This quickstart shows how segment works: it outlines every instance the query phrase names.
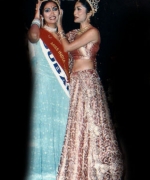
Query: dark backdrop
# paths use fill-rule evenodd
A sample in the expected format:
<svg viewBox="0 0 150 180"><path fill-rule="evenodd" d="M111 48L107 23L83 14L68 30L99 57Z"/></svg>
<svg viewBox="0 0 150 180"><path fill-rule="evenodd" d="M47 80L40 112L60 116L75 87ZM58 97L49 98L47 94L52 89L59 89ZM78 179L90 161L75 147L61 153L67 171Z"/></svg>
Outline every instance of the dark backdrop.
<svg viewBox="0 0 150 180"><path fill-rule="evenodd" d="M98 67L98 71L105 89L109 104L119 143L124 156L125 164L126 176L124 180L146 180L149 173L148 165L149 159L149 134L150 108L149 104L150 100L150 72L149 68L150 52L150 0L100 0L99 7L96 17L96 26L100 31L102 41L100 50L97 57ZM1 146L3 150L2 157L3 161L1 161L4 170L1 171L6 179L23 179L26 167L28 133L29 115L32 79L27 50L26 33L34 16L35 0L27 0L19 1L11 1L3 6L5 13L2 13L1 20L1 54L1 69L3 73L1 86L3 91L1 100L2 112L2 128L3 136L1 136ZM64 1L61 2L64 10L64 18L63 25L66 32L74 28L78 28L78 24L73 24L73 1ZM3 17L7 14L6 18Z"/></svg>

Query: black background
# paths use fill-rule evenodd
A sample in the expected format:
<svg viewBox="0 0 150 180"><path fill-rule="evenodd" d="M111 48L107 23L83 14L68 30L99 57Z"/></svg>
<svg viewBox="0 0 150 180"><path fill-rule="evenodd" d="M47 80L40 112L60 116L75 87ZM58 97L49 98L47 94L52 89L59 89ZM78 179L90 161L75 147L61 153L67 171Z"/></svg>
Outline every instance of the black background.
<svg viewBox="0 0 150 180"><path fill-rule="evenodd" d="M98 54L98 71L102 80L108 99L113 121L115 125L118 139L125 159L126 180L143 180L148 179L149 171L149 134L150 108L149 104L150 100L150 72L149 68L150 52L150 0L100 0L99 7L96 17L96 27L100 30L102 42L100 50ZM5 1L1 1L1 6L3 11L1 11L1 88L1 106L2 110L1 119L1 147L2 151L1 156L2 173L3 179L23 179L26 167L27 148L30 102L32 78L31 80L32 71L31 73L27 50L26 33L34 16L35 0L25 0L23 1ZM66 32L79 26L73 23L73 1L62 1L62 7L64 10L64 19L63 24Z"/></svg>

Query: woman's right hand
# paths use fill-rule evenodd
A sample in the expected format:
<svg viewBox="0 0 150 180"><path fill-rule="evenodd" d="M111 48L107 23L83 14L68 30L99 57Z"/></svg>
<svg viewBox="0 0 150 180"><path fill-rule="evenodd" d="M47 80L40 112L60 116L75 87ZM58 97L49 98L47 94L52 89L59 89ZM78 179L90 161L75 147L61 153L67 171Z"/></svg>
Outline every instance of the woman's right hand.
<svg viewBox="0 0 150 180"><path fill-rule="evenodd" d="M33 25L35 24L31 25L31 26L28 32L28 38L30 42L35 43L39 40L40 36L40 30L39 29L40 23L38 27L38 25ZM34 19L38 19L37 22L39 19L39 22L41 17L40 16L40 9L42 2L47 1L45 0L38 0L38 2L36 4L35 10L35 14Z"/></svg>
<svg viewBox="0 0 150 180"><path fill-rule="evenodd" d="M40 9L42 2L47 1L45 0L38 0L38 1L35 8L35 17L33 18L40 19Z"/></svg>

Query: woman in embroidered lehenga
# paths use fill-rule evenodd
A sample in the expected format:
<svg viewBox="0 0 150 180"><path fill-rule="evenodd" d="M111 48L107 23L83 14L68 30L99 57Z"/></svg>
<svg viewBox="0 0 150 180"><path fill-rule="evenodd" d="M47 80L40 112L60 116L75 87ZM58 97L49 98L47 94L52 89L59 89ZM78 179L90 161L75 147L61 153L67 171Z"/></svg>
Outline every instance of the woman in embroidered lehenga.
<svg viewBox="0 0 150 180"><path fill-rule="evenodd" d="M60 42L57 35L57 28L56 23L58 19L60 11L60 2L57 0L49 0L47 1L39 1L36 5L36 10L34 20L32 21L30 29L28 31L29 49L29 53L31 62L33 85L31 103L31 113L29 133L29 144L28 155L27 170L25 180L55 180L60 159L65 133L67 121L68 112L69 108L68 77L68 53L64 52ZM43 21L43 25L41 28L40 14L42 15Z"/></svg>
<svg viewBox="0 0 150 180"><path fill-rule="evenodd" d="M96 55L99 49L101 41L100 32L95 27L90 24L90 18L97 10L99 0L79 0L75 2L74 13L74 23L80 23L80 29L76 29L71 31L65 36L62 26L62 18L63 10L58 23L58 33L61 41L66 52L70 52L73 60L73 65L70 77L70 105L69 114L64 144L59 168L57 178L57 180L121 180L123 173L123 164L122 153L121 153L111 118L104 90L100 78L96 69ZM65 39L68 38L68 41Z"/></svg>

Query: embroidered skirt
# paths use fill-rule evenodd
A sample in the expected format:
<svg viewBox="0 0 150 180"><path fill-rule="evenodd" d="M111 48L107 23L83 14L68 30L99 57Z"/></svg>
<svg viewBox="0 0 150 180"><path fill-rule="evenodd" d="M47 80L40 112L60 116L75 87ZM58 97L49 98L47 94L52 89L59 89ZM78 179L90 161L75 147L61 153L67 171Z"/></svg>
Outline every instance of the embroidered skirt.
<svg viewBox="0 0 150 180"><path fill-rule="evenodd" d="M104 90L102 85L98 74L96 70L91 69L87 70L75 72L72 73L70 79L70 97L71 97L69 114L67 127L66 131L65 140L58 173L57 180L121 180L123 172L123 166L122 155L120 151L110 115L105 95Z"/></svg>

